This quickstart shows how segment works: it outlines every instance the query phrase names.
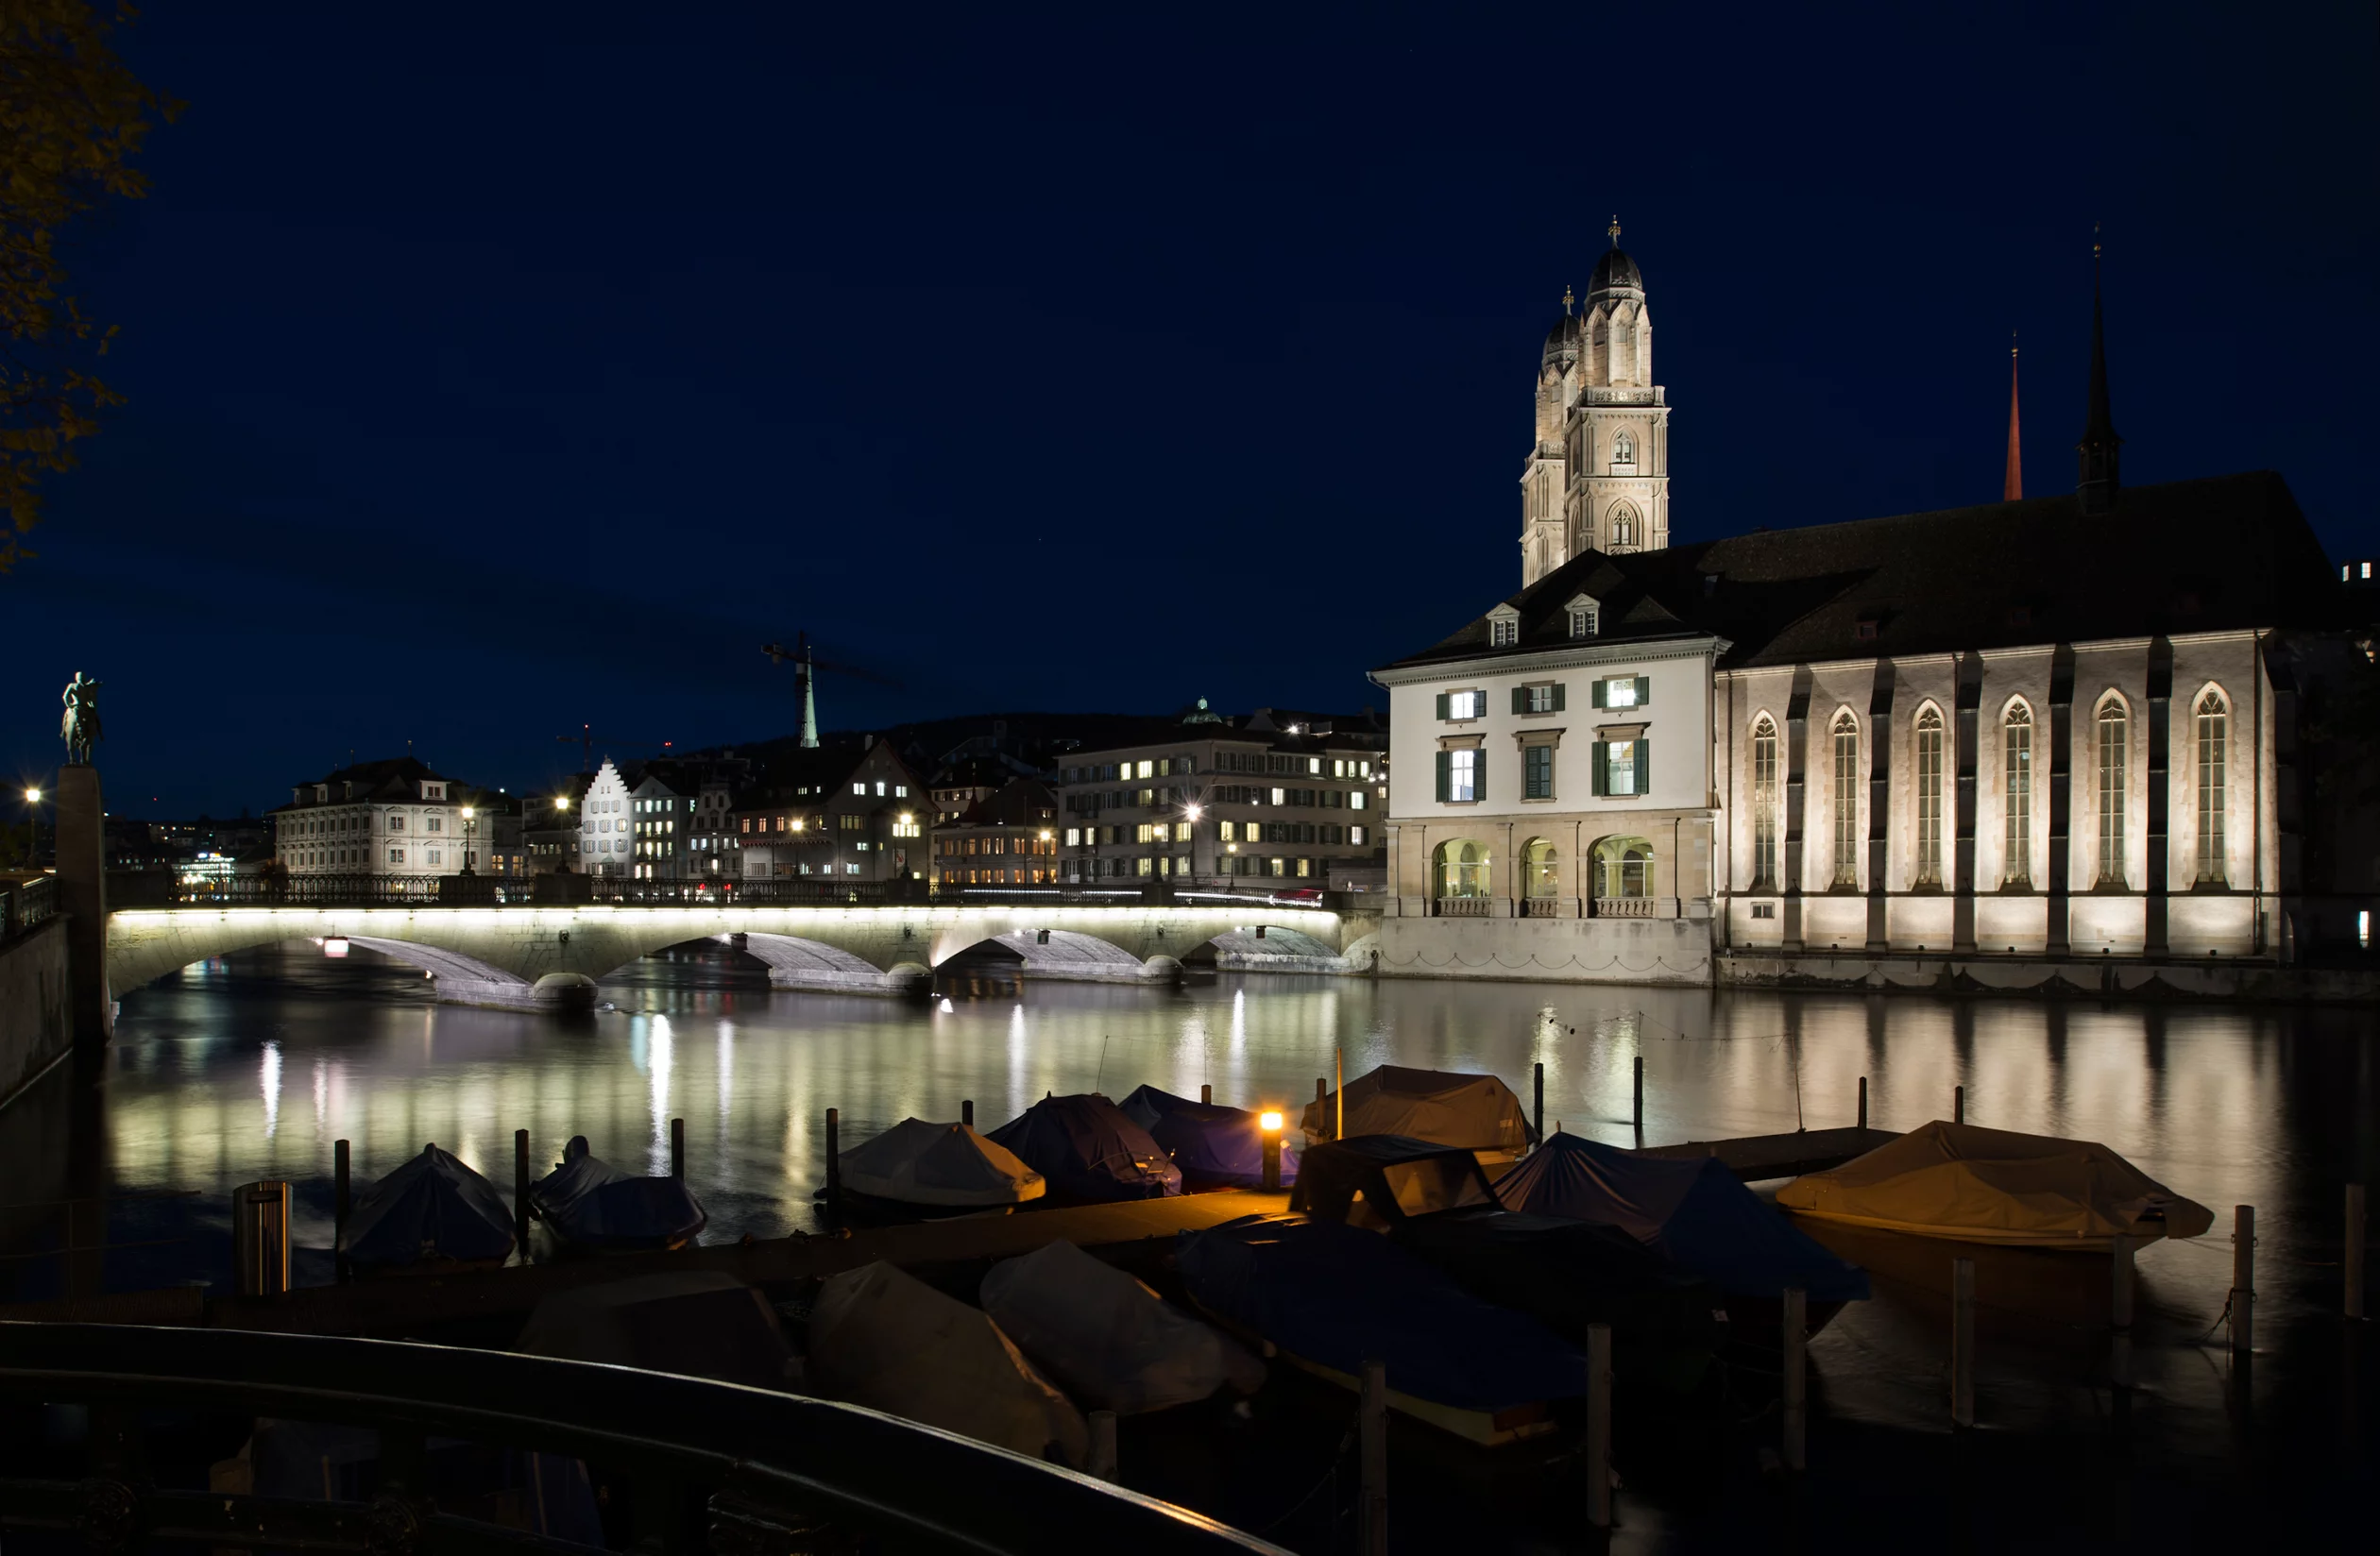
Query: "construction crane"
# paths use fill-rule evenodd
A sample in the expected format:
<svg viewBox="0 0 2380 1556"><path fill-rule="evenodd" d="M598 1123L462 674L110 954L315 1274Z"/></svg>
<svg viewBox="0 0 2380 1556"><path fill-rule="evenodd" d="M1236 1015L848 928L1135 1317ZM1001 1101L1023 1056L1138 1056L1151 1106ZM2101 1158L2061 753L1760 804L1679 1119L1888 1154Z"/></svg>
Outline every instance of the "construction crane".
<svg viewBox="0 0 2380 1556"><path fill-rule="evenodd" d="M562 735L555 737L561 743L579 743L582 748L581 771L591 771L591 751L598 738L591 734L591 725L583 724L580 735ZM615 744L623 747L649 747L654 742L638 740L624 740L616 736L604 737L607 744ZM664 741L658 743L665 754L672 749L673 742Z"/></svg>
<svg viewBox="0 0 2380 1556"><path fill-rule="evenodd" d="M789 649L779 641L763 645L761 651L779 666L790 660L794 664L801 712L800 748L814 749L819 745L815 698L815 674L821 669L895 688L899 683L861 668L816 658L806 631L797 632L795 647Z"/></svg>

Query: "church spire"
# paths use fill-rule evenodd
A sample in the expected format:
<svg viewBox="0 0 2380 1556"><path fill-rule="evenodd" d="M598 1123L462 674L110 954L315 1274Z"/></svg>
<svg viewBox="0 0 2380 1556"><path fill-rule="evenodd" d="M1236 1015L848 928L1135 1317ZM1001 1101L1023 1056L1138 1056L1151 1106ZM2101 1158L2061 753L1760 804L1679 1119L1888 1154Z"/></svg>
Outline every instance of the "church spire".
<svg viewBox="0 0 2380 1556"><path fill-rule="evenodd" d="M2110 512L2116 504L2120 491L2119 467L2120 438L2113 429L2107 376L2100 270L2102 252L2095 224L2093 326L2086 427L2078 447L2080 468L2078 494L2081 511L2087 515Z"/></svg>
<svg viewBox="0 0 2380 1556"><path fill-rule="evenodd" d="M2019 431L2017 350L2012 336L2012 361L2011 393L2003 496L2003 501L2016 501L2023 498L2021 448Z"/></svg>

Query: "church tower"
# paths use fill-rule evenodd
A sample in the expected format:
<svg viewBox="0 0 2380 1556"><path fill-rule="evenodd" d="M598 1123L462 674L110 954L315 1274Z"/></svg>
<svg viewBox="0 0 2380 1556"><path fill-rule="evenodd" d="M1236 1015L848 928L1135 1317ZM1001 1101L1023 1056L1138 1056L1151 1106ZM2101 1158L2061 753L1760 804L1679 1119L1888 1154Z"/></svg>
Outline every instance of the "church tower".
<svg viewBox="0 0 2380 1556"><path fill-rule="evenodd" d="M1591 549L1613 554L1666 548L1669 529L1667 410L1663 389L1653 382L1652 329L1642 277L1635 262L1617 245L1621 230L1616 215L1608 231L1614 246L1597 263L1580 313L1578 390L1565 421L1568 484L1565 519L1571 555Z"/></svg>
<svg viewBox="0 0 2380 1556"><path fill-rule="evenodd" d="M1563 312L1546 336L1536 392L1535 440L1522 476L1523 527L1521 538L1523 587L1567 562L1570 553L1566 515L1568 488L1565 429L1569 409L1576 397L1580 362L1580 320L1573 313L1575 298L1566 287L1562 300Z"/></svg>

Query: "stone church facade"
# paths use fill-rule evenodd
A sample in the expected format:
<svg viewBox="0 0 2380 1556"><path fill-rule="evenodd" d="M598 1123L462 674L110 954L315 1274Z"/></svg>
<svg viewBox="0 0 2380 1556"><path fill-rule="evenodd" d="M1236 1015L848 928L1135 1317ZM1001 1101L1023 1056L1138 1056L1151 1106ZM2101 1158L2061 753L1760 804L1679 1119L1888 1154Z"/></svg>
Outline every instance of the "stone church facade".
<svg viewBox="0 0 2380 1556"><path fill-rule="evenodd" d="M1640 273L1616 247L1598 267L1584 313L1557 322L1539 380L1538 447L1527 475L1522 589L1438 644L1372 672L1390 696L1389 894L1381 961L1388 973L1696 984L1828 970L1851 982L1957 958L1963 976L2040 981L2079 964L2282 965L2370 910L2309 888L2308 854L2320 852L2321 808L2304 739L2308 699L2370 645L2347 633L2335 570L2279 476L2266 472L2124 488L2098 327L2077 487L2055 496L1677 545L1668 539L1666 410L1652 385ZM1625 508L1646 527L1616 533L1609 516ZM1639 467L1615 469L1624 435Z"/></svg>

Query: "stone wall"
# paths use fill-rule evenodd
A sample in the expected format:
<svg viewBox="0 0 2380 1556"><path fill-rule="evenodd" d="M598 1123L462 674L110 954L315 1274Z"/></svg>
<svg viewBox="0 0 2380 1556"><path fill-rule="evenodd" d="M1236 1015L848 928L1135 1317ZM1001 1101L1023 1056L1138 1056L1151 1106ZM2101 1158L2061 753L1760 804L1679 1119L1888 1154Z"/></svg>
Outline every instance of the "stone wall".
<svg viewBox="0 0 2380 1556"><path fill-rule="evenodd" d="M56 917L0 947L0 1107L4 1105L72 1047L67 923Z"/></svg>

